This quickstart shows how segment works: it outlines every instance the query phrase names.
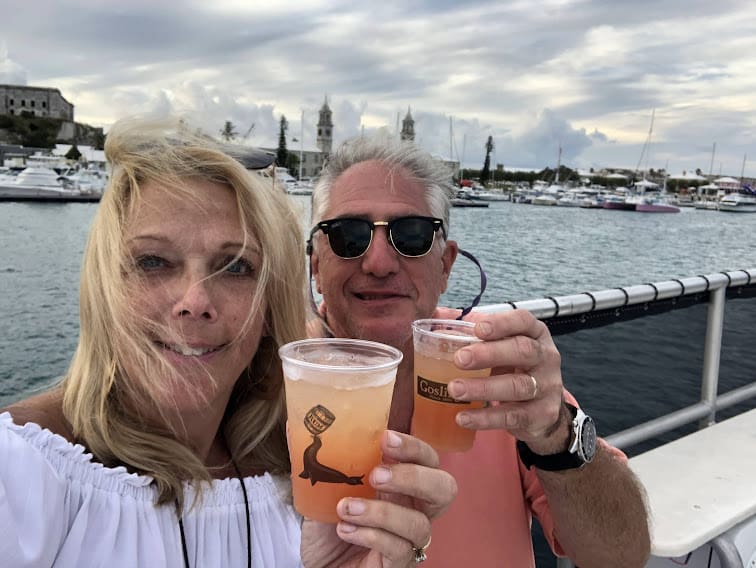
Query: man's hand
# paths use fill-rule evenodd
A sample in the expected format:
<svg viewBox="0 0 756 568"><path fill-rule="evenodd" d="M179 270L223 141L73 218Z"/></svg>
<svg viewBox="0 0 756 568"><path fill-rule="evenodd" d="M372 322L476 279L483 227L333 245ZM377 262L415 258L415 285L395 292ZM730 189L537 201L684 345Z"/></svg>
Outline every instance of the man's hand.
<svg viewBox="0 0 756 568"><path fill-rule="evenodd" d="M460 412L456 418L459 425L470 429L507 429L515 437L527 443L534 452L541 454L555 453L564 450L568 444L570 418L563 405L563 386L560 366L561 358L546 325L526 310L514 310L495 314L471 313L465 319L476 323L475 334L484 342L461 348L455 355L455 365L464 370L491 368L491 376L483 380L474 378L455 379L448 384L449 394L459 400L489 402L487 406L481 409ZM455 318L460 311L437 307L434 317Z"/></svg>

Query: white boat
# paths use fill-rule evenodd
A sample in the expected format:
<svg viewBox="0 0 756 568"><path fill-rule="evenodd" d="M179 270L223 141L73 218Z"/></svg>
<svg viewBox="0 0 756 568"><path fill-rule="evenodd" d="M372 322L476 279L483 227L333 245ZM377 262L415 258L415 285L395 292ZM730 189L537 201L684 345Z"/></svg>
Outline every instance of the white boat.
<svg viewBox="0 0 756 568"><path fill-rule="evenodd" d="M471 199L485 201L510 201L509 196L501 192L497 192L485 190L475 190L469 193L469 198Z"/></svg>
<svg viewBox="0 0 756 568"><path fill-rule="evenodd" d="M554 195L543 194L537 196L533 198L532 203L533 205L550 206L557 206L557 199Z"/></svg>
<svg viewBox="0 0 756 568"><path fill-rule="evenodd" d="M303 182L296 181L296 182L287 184L286 190L288 194L293 195L312 195L314 187L311 183Z"/></svg>
<svg viewBox="0 0 756 568"><path fill-rule="evenodd" d="M81 191L102 193L105 189L107 182L107 174L101 171L82 168L77 171L73 170L67 172L63 172L58 179L66 187L70 189L77 189Z"/></svg>
<svg viewBox="0 0 756 568"><path fill-rule="evenodd" d="M695 202L694 207L697 210L718 210L719 205L717 200L712 199L703 199Z"/></svg>
<svg viewBox="0 0 756 568"><path fill-rule="evenodd" d="M737 193L732 193L725 196L719 201L719 211L731 212L756 213L756 193L750 193L746 190L742 190Z"/></svg>
<svg viewBox="0 0 756 568"><path fill-rule="evenodd" d="M69 188L63 184L58 173L49 168L41 167L28 167L23 170L11 181L0 184L0 200L9 201L99 201L102 195L101 191L86 190L76 187Z"/></svg>
<svg viewBox="0 0 756 568"><path fill-rule="evenodd" d="M587 196L579 190L568 190L563 196L557 199L557 206L566 207L580 207Z"/></svg>

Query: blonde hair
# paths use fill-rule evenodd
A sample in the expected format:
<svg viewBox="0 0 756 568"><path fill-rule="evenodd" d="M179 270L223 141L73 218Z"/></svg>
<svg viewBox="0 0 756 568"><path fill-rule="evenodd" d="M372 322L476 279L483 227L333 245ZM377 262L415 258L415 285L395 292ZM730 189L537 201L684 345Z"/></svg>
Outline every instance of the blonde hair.
<svg viewBox="0 0 756 568"><path fill-rule="evenodd" d="M131 312L129 294L133 264L124 242L126 228L140 202L140 190L147 182L201 203L203 198L185 187L188 179L224 184L235 194L240 222L247 239L255 238L262 258L253 301L240 336L249 329L262 306L266 306L264 335L252 360L235 385L221 425L231 455L238 466L282 473L290 470L284 427L285 413L282 370L277 347L305 336L305 280L301 221L286 197L270 180L247 170L231 154L238 152L198 133L181 121L155 121L134 119L119 121L108 133L104 152L112 168L110 179L93 222L83 259L80 294L80 337L76 352L62 384L64 391L63 411L76 437L105 465L126 465L129 469L153 477L158 489L158 504L175 500L183 506L182 481L210 481L210 471L172 428L145 420L140 410L149 407L154 394L170 389L161 381L147 380L170 368L148 336L149 322L138 321ZM128 376L123 359L129 355L129 368L137 367L139 376Z"/></svg>

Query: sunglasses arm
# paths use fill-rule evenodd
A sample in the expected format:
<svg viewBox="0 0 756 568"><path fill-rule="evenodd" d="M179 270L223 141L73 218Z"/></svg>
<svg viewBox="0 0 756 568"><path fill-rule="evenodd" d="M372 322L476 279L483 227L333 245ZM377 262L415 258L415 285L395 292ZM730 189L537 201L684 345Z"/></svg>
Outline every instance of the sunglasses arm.
<svg viewBox="0 0 756 568"><path fill-rule="evenodd" d="M474 255L460 248L459 247L458 252L476 264L480 272L480 291L474 299L469 307L459 307L463 312L455 319L460 320L471 312L480 302L487 285L487 279L486 274L480 263Z"/></svg>

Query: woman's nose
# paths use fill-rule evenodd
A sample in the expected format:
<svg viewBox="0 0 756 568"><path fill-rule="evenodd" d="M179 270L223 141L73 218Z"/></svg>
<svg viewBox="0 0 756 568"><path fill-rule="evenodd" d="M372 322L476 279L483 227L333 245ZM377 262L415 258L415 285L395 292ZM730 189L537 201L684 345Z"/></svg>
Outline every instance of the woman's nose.
<svg viewBox="0 0 756 568"><path fill-rule="evenodd" d="M179 293L179 297L174 306L173 313L174 317L185 319L201 319L212 321L217 318L217 311L211 297L212 282L206 278L198 280L194 280L186 284L183 290Z"/></svg>

